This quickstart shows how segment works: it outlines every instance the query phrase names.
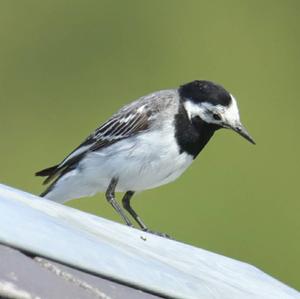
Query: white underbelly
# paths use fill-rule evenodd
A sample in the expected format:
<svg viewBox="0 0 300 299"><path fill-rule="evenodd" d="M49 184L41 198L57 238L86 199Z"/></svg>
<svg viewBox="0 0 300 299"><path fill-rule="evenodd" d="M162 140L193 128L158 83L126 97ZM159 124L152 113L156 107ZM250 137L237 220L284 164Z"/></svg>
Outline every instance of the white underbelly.
<svg viewBox="0 0 300 299"><path fill-rule="evenodd" d="M132 138L115 143L99 151L92 152L86 155L76 168L65 175L56 183L52 191L47 194L46 197L55 201L63 202L72 199L87 196L106 191L112 178L117 178L118 182L116 188L116 192L137 191L141 191L169 183L179 177L193 161L193 157L185 153L179 154L179 149L172 134L163 134L163 132L149 132L145 135L142 134Z"/></svg>
<svg viewBox="0 0 300 299"><path fill-rule="evenodd" d="M171 182L181 175L192 162L192 157L184 153L180 154L176 143L172 139L161 138L160 134L153 133L154 136L139 136L135 139L130 141L125 140L111 146L111 147L99 152L94 152L90 154L82 165L82 169L94 184L98 185L99 191L105 191L112 177L118 178L118 183L115 191L125 192L129 190L136 191L140 191L153 188Z"/></svg>

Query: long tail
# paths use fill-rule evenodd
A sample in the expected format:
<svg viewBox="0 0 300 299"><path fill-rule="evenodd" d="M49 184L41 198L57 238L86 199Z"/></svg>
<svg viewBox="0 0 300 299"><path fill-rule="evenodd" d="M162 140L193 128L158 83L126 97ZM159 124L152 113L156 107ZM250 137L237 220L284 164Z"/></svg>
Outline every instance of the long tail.
<svg viewBox="0 0 300 299"><path fill-rule="evenodd" d="M50 167L42 170L35 173L36 176L48 176L53 175L56 171L58 167L58 165L57 165Z"/></svg>
<svg viewBox="0 0 300 299"><path fill-rule="evenodd" d="M36 176L47 177L43 182L44 185L48 183L60 175L60 172L59 165L55 165L55 166L50 167L42 170L35 173ZM42 197L43 197L50 191L51 191L54 185L56 180L44 191L44 192L39 195Z"/></svg>
<svg viewBox="0 0 300 299"><path fill-rule="evenodd" d="M59 174L59 170L58 165L57 165L50 167L37 172L34 174L37 176L47 177L44 181L43 183L44 185L50 182L55 176Z"/></svg>

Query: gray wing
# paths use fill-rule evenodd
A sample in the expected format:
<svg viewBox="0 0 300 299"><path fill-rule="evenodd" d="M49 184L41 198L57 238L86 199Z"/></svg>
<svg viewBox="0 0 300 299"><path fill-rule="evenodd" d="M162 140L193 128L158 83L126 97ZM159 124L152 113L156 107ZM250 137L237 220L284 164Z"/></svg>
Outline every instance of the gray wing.
<svg viewBox="0 0 300 299"><path fill-rule="evenodd" d="M124 107L120 111L114 115L106 122L98 128L82 143L59 164L36 173L37 176L48 176L44 182L46 184L56 178L58 179L63 175L76 167L79 162L87 153L99 150L112 144L135 135L146 130L150 127L152 122L156 117L159 112L160 108L157 102L158 97L153 95L152 98L143 98Z"/></svg>

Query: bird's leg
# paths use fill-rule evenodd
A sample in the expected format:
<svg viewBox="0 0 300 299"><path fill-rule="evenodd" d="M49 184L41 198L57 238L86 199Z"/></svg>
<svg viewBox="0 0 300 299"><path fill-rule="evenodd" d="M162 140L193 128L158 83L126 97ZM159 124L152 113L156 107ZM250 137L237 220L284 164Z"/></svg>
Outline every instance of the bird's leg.
<svg viewBox="0 0 300 299"><path fill-rule="evenodd" d="M150 230L148 228L141 219L138 215L133 209L130 204L130 201L133 195L134 195L134 191L127 191L124 196L122 200L122 204L125 210L127 210L129 213L135 220L138 223L142 230L159 236L167 238L170 238L170 236L164 233L161 233Z"/></svg>
<svg viewBox="0 0 300 299"><path fill-rule="evenodd" d="M122 209L119 205L115 198L115 190L118 180L119 179L113 178L112 179L106 191L106 193L105 195L107 200L112 206L116 211L123 219L127 225L132 227L133 226L131 222L126 215Z"/></svg>
<svg viewBox="0 0 300 299"><path fill-rule="evenodd" d="M133 209L130 204L130 200L134 194L134 192L132 191L127 191L124 196L122 200L122 204L124 209L128 211L130 215L134 218L137 223L138 223L142 230L148 230L147 226L144 223L138 215Z"/></svg>

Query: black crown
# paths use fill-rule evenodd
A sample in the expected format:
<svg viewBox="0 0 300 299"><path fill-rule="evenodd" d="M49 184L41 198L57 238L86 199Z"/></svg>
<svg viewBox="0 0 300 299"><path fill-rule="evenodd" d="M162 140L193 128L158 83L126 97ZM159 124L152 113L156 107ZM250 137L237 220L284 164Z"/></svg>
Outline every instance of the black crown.
<svg viewBox="0 0 300 299"><path fill-rule="evenodd" d="M216 105L229 106L232 100L230 94L222 86L217 84L210 81L200 80L196 80L194 81L180 86L179 91L180 96L183 100L187 99L191 100L196 103L207 102Z"/></svg>

